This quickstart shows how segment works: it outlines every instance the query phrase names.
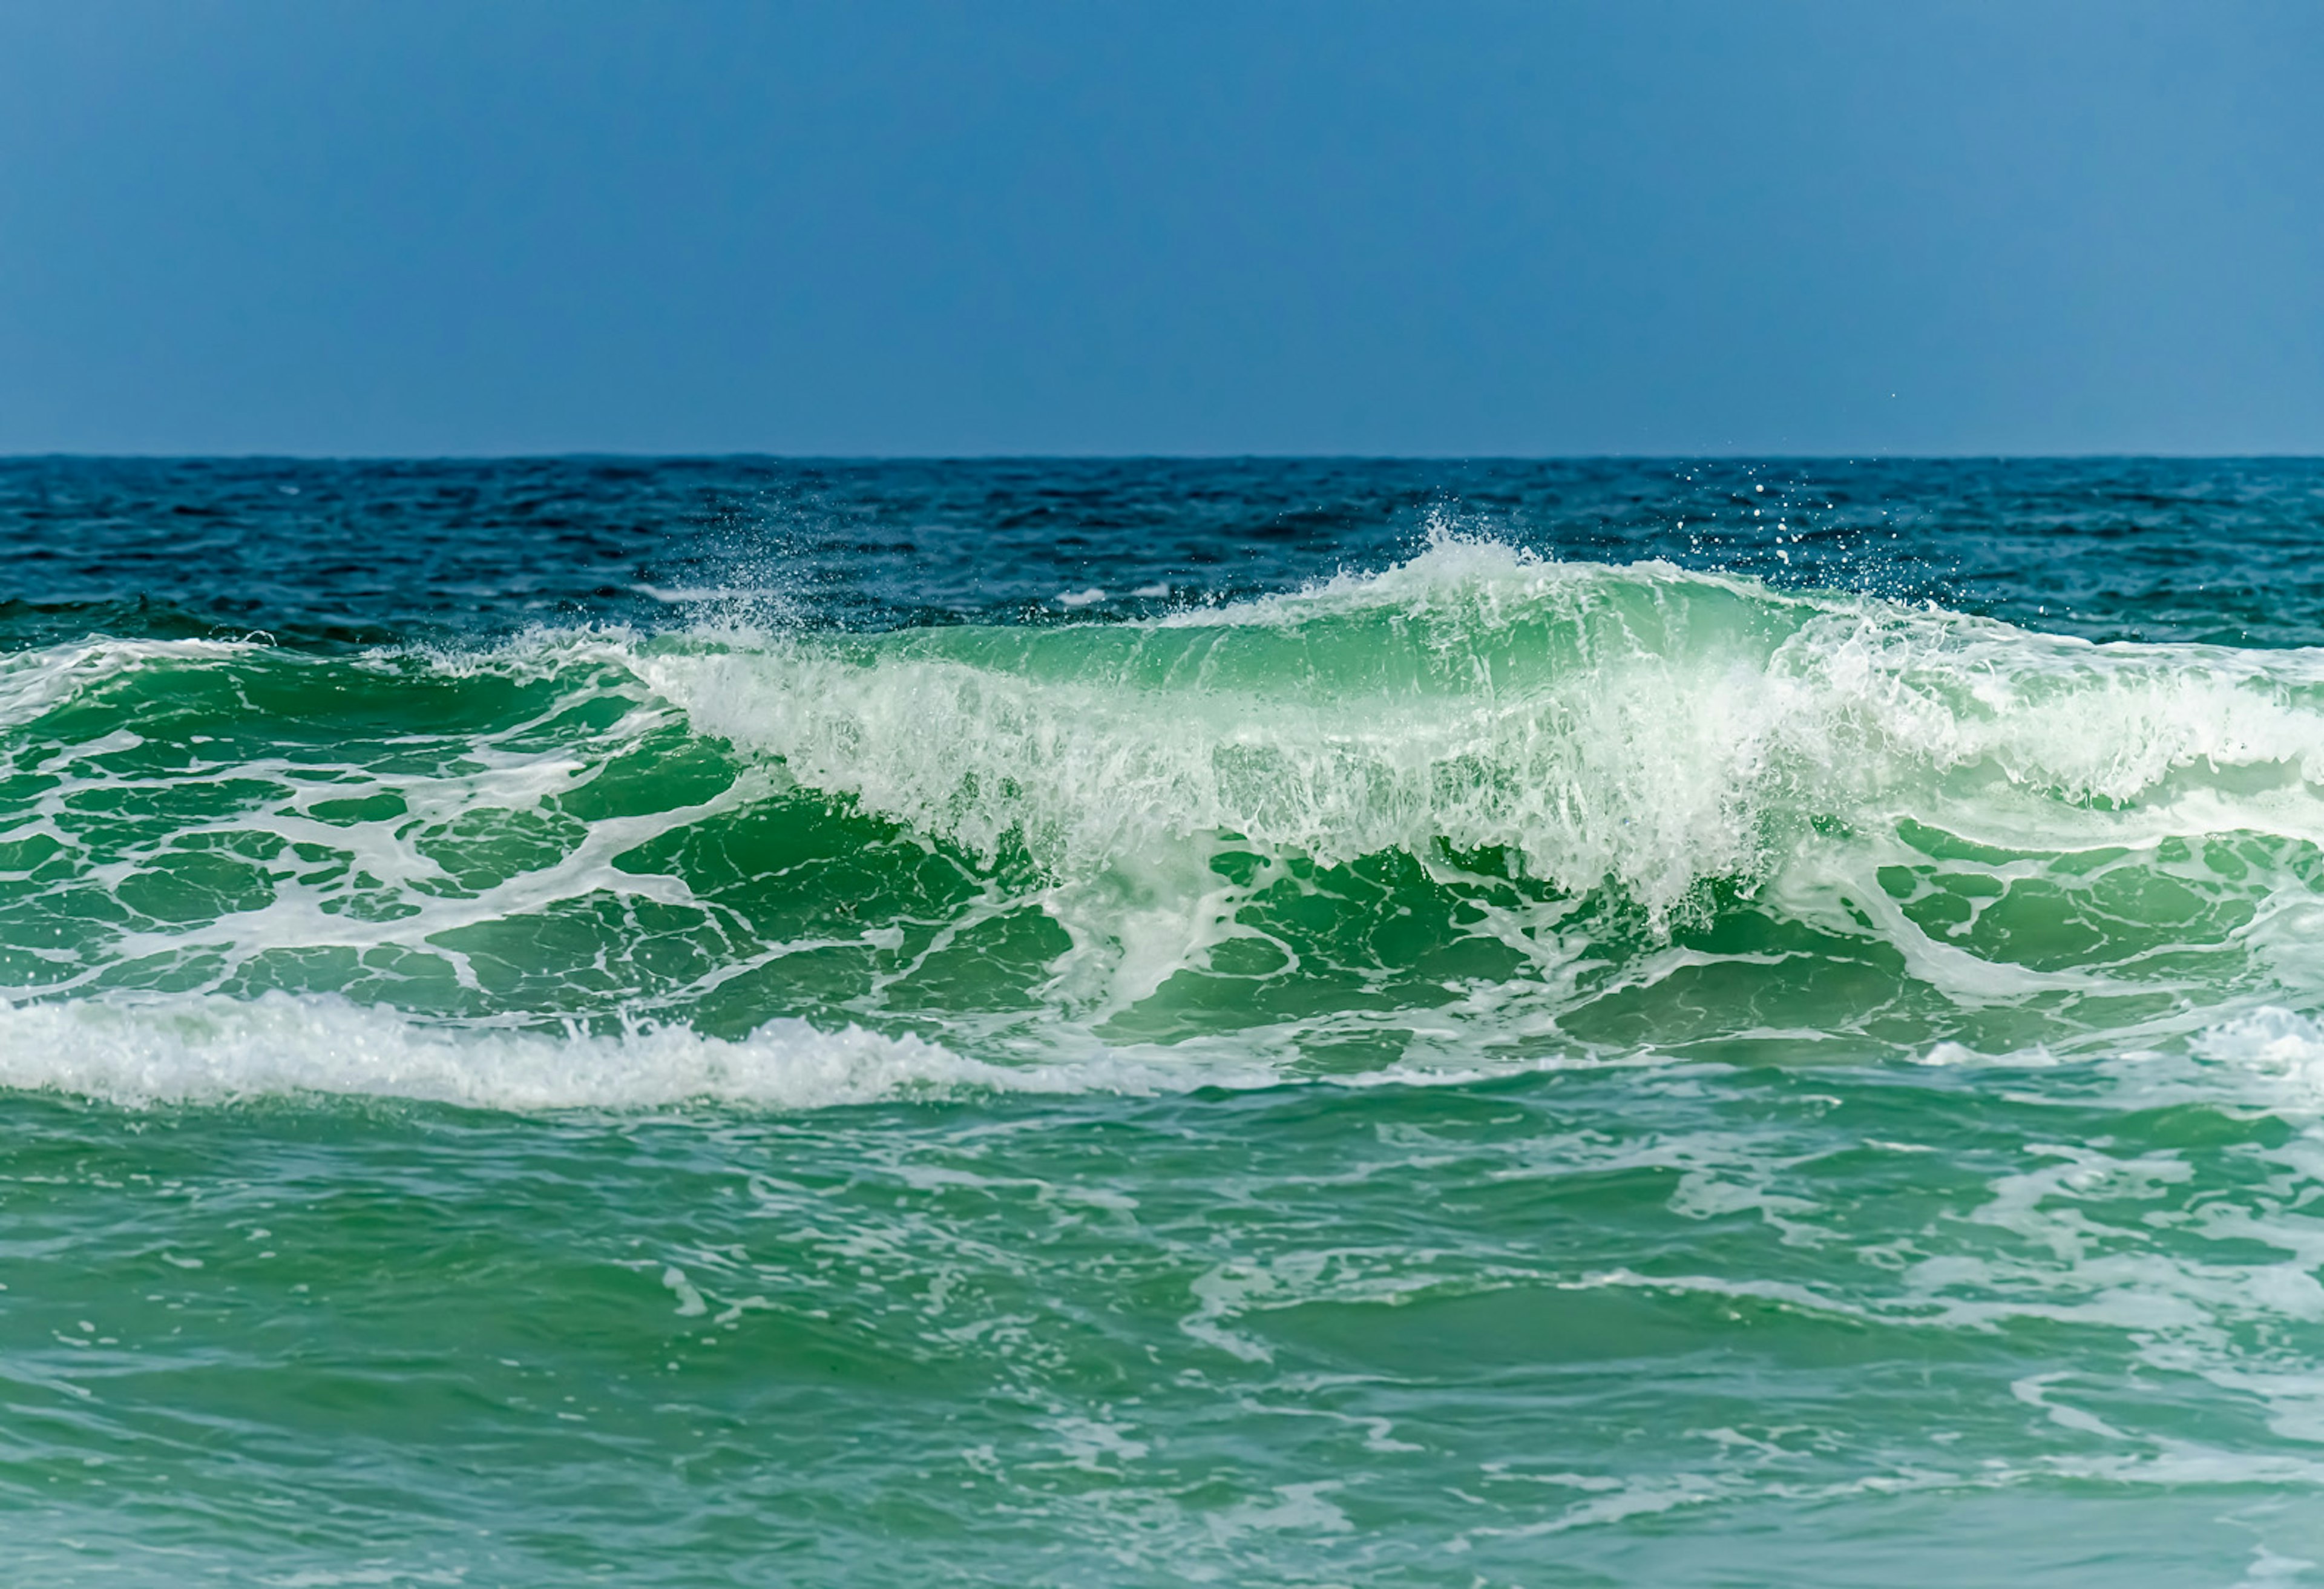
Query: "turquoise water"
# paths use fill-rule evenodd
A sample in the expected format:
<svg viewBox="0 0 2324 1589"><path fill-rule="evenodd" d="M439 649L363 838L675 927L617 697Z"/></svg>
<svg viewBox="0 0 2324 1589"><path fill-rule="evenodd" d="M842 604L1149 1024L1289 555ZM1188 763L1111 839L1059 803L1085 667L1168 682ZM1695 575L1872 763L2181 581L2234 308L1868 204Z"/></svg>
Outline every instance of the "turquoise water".
<svg viewBox="0 0 2324 1589"><path fill-rule="evenodd" d="M2324 650L2301 553L2324 513L2313 465L1449 466L97 465L13 464L0 502L21 557L0 682L0 1534L27 1584L2285 1584L2324 1574Z"/></svg>

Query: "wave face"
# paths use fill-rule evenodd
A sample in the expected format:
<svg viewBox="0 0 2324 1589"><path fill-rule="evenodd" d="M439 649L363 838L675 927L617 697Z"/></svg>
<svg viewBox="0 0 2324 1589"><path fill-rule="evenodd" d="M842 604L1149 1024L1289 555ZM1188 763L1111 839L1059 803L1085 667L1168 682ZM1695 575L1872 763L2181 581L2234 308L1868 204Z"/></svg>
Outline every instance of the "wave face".
<svg viewBox="0 0 2324 1589"><path fill-rule="evenodd" d="M873 1027L992 1062L1233 1051L1296 1073L1518 1063L1634 1051L1730 1058L1768 1044L1869 1058L1952 1040L1987 1051L2181 1041L2225 1016L2312 998L2324 786L2324 657L2313 651L2088 642L1880 597L1799 592L1661 563L1592 566L1446 535L1388 571L1139 621L931 627L854 636L709 625L675 632L540 633L482 650L317 655L246 641L91 641L21 651L0 666L0 712L17 772L0 859L11 999L318 996L488 1026L680 1027L724 1042L779 1020Z"/></svg>
<svg viewBox="0 0 2324 1589"><path fill-rule="evenodd" d="M665 464L587 461L488 465L1 464L0 798L0 1498L16 1575L45 1584L916 1583L936 1584L1883 1583L2209 1584L2296 1584L2324 1558L2324 599L2304 572L2324 516L2324 467L2282 463L1975 465Z"/></svg>

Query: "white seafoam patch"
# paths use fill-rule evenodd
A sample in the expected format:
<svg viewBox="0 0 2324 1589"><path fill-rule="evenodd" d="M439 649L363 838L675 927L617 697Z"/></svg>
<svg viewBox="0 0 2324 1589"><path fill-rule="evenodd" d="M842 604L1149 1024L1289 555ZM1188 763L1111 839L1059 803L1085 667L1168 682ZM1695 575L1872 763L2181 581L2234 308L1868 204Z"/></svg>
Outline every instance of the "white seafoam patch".
<svg viewBox="0 0 2324 1589"><path fill-rule="evenodd" d="M909 1033L890 1036L851 1024L830 1030L797 1018L778 1017L735 1039L699 1033L682 1024L644 1022L609 1030L429 1020L333 994L269 992L249 999L210 993L113 993L89 998L0 1003L0 1088L48 1091L132 1106L297 1095L388 1097L521 1113L567 1109L654 1110L697 1104L783 1111L845 1106L897 1098L983 1094L1147 1095L1311 1085L1349 1089L1450 1086L1563 1068L1605 1068L1599 1061L1479 1057L1468 1065L1398 1064L1349 1075L1311 1076L1299 1071L1296 1031L1265 1034L1256 1041L1105 1045L1072 1028L1000 1044L996 1059L980 1059Z"/></svg>
<svg viewBox="0 0 2324 1589"><path fill-rule="evenodd" d="M883 1036L853 1026L828 1032L798 1019L779 1018L736 1039L706 1036L678 1025L599 1033L438 1024L333 996L274 993L246 1001L202 994L0 1005L0 1086L48 1090L126 1104L216 1102L272 1095L312 1094L391 1097L518 1112L582 1108L646 1109L699 1103L805 1110L954 1089L1058 1094L1175 1090L1218 1077L1099 1054L1087 1060L1005 1066L977 1061L913 1036Z"/></svg>
<svg viewBox="0 0 2324 1589"><path fill-rule="evenodd" d="M107 639L68 642L0 655L0 729L12 728L109 679L158 663L211 662L249 654L263 648L260 641Z"/></svg>

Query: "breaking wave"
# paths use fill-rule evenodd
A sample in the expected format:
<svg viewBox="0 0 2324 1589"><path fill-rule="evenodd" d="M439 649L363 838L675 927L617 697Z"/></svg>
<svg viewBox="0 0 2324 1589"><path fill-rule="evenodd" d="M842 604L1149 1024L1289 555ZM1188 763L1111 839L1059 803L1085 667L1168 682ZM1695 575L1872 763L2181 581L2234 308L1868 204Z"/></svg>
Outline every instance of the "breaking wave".
<svg viewBox="0 0 2324 1589"><path fill-rule="evenodd" d="M835 632L541 633L491 651L319 655L252 642L86 641L0 661L0 1038L11 1081L135 1098L290 1089L383 1093L527 1106L715 1099L795 1106L944 1085L1144 1085L1232 1033L1268 1076L1661 1054L1745 1058L1773 1042L1834 1056L2178 1047L2263 1009L2313 1013L2324 979L2324 657L2311 651L2086 642L1938 608L1677 568L1550 562L1496 542L1441 537L1406 564L1282 596L1136 622ZM1074 1055L1132 1053L1139 1071L1094 1081Z"/></svg>

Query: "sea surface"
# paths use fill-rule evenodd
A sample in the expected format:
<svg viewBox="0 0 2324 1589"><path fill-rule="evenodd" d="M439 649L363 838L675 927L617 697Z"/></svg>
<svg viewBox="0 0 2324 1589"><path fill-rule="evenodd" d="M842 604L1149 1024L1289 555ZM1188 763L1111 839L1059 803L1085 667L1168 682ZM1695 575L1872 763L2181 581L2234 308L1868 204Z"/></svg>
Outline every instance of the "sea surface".
<svg viewBox="0 0 2324 1589"><path fill-rule="evenodd" d="M2324 1582L2324 472L2319 461L0 461L0 1581L10 1584L507 1585L2278 1585Z"/></svg>

